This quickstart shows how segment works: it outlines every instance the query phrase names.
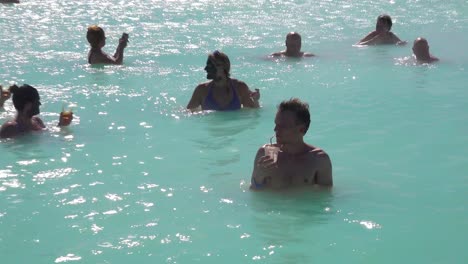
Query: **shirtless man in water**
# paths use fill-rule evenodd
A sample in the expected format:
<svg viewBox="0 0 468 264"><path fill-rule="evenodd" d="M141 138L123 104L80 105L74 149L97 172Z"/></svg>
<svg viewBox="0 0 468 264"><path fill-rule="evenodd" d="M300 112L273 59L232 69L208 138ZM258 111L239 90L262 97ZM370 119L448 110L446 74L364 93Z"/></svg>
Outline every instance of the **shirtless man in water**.
<svg viewBox="0 0 468 264"><path fill-rule="evenodd" d="M14 106L17 111L17 114L14 120L7 121L0 127L0 138L11 138L34 131L40 131L45 129L45 126L42 120L37 116L40 112L40 106L41 104L38 92L35 88L26 84L20 87L14 85L9 88L9 92L13 94L12 98ZM71 123L73 116L71 112L61 112L58 126L67 126Z"/></svg>
<svg viewBox="0 0 468 264"><path fill-rule="evenodd" d="M357 43L359 45L375 45L390 44L403 45L408 43L399 39L394 33L390 31L392 26L392 21L391 16L383 14L385 15L380 15L377 19L375 31L371 32Z"/></svg>
<svg viewBox="0 0 468 264"><path fill-rule="evenodd" d="M285 43L286 47L286 50L274 53L269 56L278 57L282 56L289 57L311 57L315 55L311 53L306 53L301 51L301 36L299 33L295 32L291 32L287 34Z"/></svg>
<svg viewBox="0 0 468 264"><path fill-rule="evenodd" d="M319 185L320 186L330 187L333 185L331 160L325 151L317 147L305 143L303 139L310 125L310 115L307 103L301 102L297 97L283 102L279 105L275 120L275 127L274 129L277 143L273 145L279 149L276 159L267 155L265 149L268 145L261 146L256 154L251 181L251 189L259 190L266 189L284 189L292 187L309 186Z"/></svg>

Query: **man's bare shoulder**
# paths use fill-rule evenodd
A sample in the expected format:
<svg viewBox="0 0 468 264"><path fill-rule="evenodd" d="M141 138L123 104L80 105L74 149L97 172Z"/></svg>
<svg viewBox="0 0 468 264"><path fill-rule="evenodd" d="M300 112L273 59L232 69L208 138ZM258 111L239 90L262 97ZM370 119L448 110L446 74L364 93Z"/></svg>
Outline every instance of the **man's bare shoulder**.
<svg viewBox="0 0 468 264"><path fill-rule="evenodd" d="M324 150L318 147L310 146L311 148L308 153L309 156L317 160L328 160L330 159L328 153Z"/></svg>

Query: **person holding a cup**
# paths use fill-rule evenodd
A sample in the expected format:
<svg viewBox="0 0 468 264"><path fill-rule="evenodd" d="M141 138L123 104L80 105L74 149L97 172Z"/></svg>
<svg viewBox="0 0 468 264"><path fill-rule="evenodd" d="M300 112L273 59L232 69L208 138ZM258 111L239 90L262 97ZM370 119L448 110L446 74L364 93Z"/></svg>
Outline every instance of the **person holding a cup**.
<svg viewBox="0 0 468 264"><path fill-rule="evenodd" d="M0 85L0 108L2 109L4 106L5 101L7 101L11 96L10 88L6 89L2 89L4 88Z"/></svg>
<svg viewBox="0 0 468 264"><path fill-rule="evenodd" d="M14 85L10 87L9 91L11 92L13 104L17 112L16 119L5 122L0 129L0 138L11 138L34 131L40 131L46 128L42 120L37 116L40 112L40 106L41 104L39 95L37 89L29 85L25 84L20 87ZM58 126L67 126L72 122L73 116L71 112L66 114L62 113L60 115Z"/></svg>
<svg viewBox="0 0 468 264"><path fill-rule="evenodd" d="M259 148L255 158L251 181L251 188L256 190L265 189L285 189L293 187L308 186L312 186L316 185L330 187L333 185L331 160L328 155L324 150L306 143L303 138L307 132L310 124L310 116L308 104L297 98L293 98L280 103L275 119L275 126L274 130L277 144L270 143Z"/></svg>

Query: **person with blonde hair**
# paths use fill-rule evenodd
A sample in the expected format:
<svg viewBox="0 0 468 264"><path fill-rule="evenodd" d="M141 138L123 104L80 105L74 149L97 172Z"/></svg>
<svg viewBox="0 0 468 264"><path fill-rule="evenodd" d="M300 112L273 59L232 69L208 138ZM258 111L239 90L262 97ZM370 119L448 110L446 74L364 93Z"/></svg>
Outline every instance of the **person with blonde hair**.
<svg viewBox="0 0 468 264"><path fill-rule="evenodd" d="M87 33L86 37L91 46L91 49L88 54L88 63L93 64L122 64L124 56L124 49L126 48L128 41L129 34L123 33L121 38L119 39L119 43L116 50L114 55L110 56L101 49L106 45L106 38L104 30L100 27L96 25L93 25L88 27Z"/></svg>
<svg viewBox="0 0 468 264"><path fill-rule="evenodd" d="M202 110L207 110L228 111L241 109L242 107L255 108L259 108L259 103L260 93L258 89L253 93L244 82L230 77L230 61L227 55L218 51L216 51L209 55L206 64L205 70L207 73L207 79L211 81L200 84L196 87L186 108L193 111Z"/></svg>
<svg viewBox="0 0 468 264"><path fill-rule="evenodd" d="M3 108L4 106L4 102L8 100L11 96L10 88L4 90L2 85L0 85L0 108Z"/></svg>

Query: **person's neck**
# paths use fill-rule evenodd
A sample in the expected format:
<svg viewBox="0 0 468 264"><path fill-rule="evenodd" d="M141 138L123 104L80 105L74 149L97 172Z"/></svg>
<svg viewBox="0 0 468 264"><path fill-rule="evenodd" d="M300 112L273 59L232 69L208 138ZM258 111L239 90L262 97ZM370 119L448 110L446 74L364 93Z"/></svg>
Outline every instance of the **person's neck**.
<svg viewBox="0 0 468 264"><path fill-rule="evenodd" d="M22 113L18 113L15 119L16 123L20 126L29 130L32 129L33 126L32 121L32 117L31 117L27 115Z"/></svg>
<svg viewBox="0 0 468 264"><path fill-rule="evenodd" d="M227 77L221 77L213 79L213 82L216 87L226 87L228 86L228 82L229 78Z"/></svg>
<svg viewBox="0 0 468 264"><path fill-rule="evenodd" d="M386 34L390 32L390 30L384 29L377 29L375 30L376 34Z"/></svg>
<svg viewBox="0 0 468 264"><path fill-rule="evenodd" d="M283 144L279 146L281 146L281 150L286 153L291 155L295 155L304 153L308 149L308 145L302 140L299 141L294 143Z"/></svg>

